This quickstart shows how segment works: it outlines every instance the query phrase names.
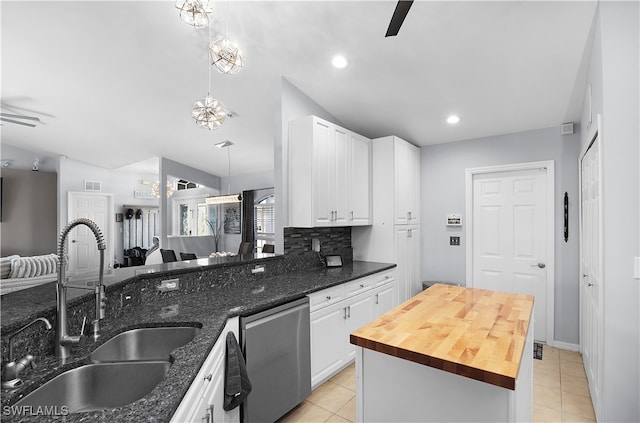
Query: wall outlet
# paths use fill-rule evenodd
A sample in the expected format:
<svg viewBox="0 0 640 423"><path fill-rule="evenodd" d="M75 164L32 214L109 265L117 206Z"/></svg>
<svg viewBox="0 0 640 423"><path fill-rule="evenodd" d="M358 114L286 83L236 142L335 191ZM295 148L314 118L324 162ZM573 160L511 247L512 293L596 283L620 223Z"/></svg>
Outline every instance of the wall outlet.
<svg viewBox="0 0 640 423"><path fill-rule="evenodd" d="M459 246L460 244L460 237L458 236L450 236L450 246Z"/></svg>
<svg viewBox="0 0 640 423"><path fill-rule="evenodd" d="M179 278L177 278L173 279L165 280L161 281L160 285L156 286L157 290L161 292L165 292L178 290L180 285L179 284Z"/></svg>

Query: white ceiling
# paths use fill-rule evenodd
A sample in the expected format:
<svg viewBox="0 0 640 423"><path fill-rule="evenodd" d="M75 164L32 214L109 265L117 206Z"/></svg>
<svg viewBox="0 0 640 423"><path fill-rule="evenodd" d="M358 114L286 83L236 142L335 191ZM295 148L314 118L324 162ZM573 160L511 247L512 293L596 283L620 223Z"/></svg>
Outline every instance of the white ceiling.
<svg viewBox="0 0 640 423"><path fill-rule="evenodd" d="M285 77L352 130L373 138L393 134L421 146L548 127L579 119L582 88L579 70L596 6L595 1L415 2L397 37L384 38L396 1L260 2L233 1L215 3L216 17L211 34L227 32L244 47L246 66L238 75L211 74L212 94L238 115L213 132L196 126L189 115L194 101L207 95L207 62L208 30L196 30L181 21L172 1L3 2L0 7L2 30L2 112L36 115L44 122L35 129L7 123L1 126L2 143L41 153L66 156L111 169L160 156L224 177L228 172L227 152L212 147L216 142L231 140L232 175L273 169L274 117L280 77ZM345 70L331 68L330 59L336 53L346 53L352 64ZM444 122L449 113L459 113L463 121L454 128Z"/></svg>

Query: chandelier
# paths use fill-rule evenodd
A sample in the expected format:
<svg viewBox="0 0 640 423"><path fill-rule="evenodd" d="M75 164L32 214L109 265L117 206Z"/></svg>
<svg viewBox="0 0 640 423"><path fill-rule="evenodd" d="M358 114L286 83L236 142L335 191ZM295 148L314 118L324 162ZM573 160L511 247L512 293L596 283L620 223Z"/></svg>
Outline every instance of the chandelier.
<svg viewBox="0 0 640 423"><path fill-rule="evenodd" d="M226 37L220 36L211 41L209 49L211 60L211 64L215 66L221 73L228 74L235 74L240 71L244 64L242 52L236 43Z"/></svg>
<svg viewBox="0 0 640 423"><path fill-rule="evenodd" d="M177 0L175 6L180 12L180 17L183 21L192 26L197 28L207 26L209 25L213 15L213 11L208 4L209 0Z"/></svg>
<svg viewBox="0 0 640 423"><path fill-rule="evenodd" d="M222 125L227 115L227 113L222 103L208 94L206 97L197 100L194 104L192 111L192 116L197 125L209 129L209 130L216 129Z"/></svg>
<svg viewBox="0 0 640 423"><path fill-rule="evenodd" d="M228 25L226 38L221 36L212 40L209 45L209 52L212 63L207 62L209 88L206 97L196 100L193 106L191 115L197 125L210 130L220 128L228 115L222 102L210 96L211 88L211 66L215 66L223 74L237 74L244 64L242 51L236 43L231 41L228 37ZM211 23L213 12L209 5L209 0L177 0L175 5L180 11L180 16L183 21L195 27L207 26L209 31L209 40L211 40Z"/></svg>
<svg viewBox="0 0 640 423"><path fill-rule="evenodd" d="M151 190L152 193L155 198L160 198L160 183L158 180L154 181L152 185ZM173 194L173 186L171 182L167 180L166 186L167 194L167 198L170 198Z"/></svg>

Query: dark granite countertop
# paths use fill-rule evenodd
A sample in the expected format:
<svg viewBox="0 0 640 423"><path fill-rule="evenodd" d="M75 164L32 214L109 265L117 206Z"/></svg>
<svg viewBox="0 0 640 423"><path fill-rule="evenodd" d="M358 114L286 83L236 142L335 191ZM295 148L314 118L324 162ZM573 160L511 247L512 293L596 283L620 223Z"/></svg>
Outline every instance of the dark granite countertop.
<svg viewBox="0 0 640 423"><path fill-rule="evenodd" d="M107 318L102 321L102 337L96 342L74 351L72 359L62 366L54 356L48 356L40 361L38 369L27 371L19 376L25 381L20 391L2 392L2 421L39 422L61 421L72 422L168 422L190 386L204 361L220 334L228 317L248 315L300 298L312 292L392 268L394 264L355 261L340 268L327 268L321 267L303 271L290 272L254 279L250 282L237 279L225 284L173 293L169 295L143 291L142 297L138 302L107 313ZM196 326L202 323L202 329L192 341L172 352L175 360L166 377L148 395L133 403L123 407L95 412L70 414L66 416L34 416L24 417L12 415L9 406L61 372L90 363L89 355L96 347L116 334L133 328L178 325ZM160 266L152 276L184 275L190 271L212 268L210 264L183 263ZM6 310L7 306L3 297L2 326L4 332L6 323L11 326L19 324L25 320L25 316L17 317L17 310ZM29 319L38 316L38 311L50 311L50 299L39 299L32 297L39 304L28 307ZM125 288L131 281L148 277L146 272L111 281L116 288ZM193 273L193 279L199 281L201 285L208 285L200 273ZM212 267L216 270L235 265L227 262ZM269 264L269 258L260 258L259 263ZM55 291L53 307L55 313Z"/></svg>

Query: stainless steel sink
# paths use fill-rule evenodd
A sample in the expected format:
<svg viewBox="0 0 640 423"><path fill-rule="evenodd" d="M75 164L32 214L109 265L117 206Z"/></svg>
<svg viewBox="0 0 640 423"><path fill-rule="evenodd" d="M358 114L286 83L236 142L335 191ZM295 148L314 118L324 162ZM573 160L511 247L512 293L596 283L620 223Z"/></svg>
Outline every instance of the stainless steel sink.
<svg viewBox="0 0 640 423"><path fill-rule="evenodd" d="M94 351L91 355L91 361L96 362L161 360L169 360L171 351L188 343L196 336L200 329L199 327L183 327L165 327L133 329L119 334L110 339Z"/></svg>
<svg viewBox="0 0 640 423"><path fill-rule="evenodd" d="M51 407L56 405L60 411L64 405L69 413L93 411L124 406L146 396L164 378L172 364L168 359L162 361L103 363L91 364L67 371L57 376L16 403L15 406Z"/></svg>

